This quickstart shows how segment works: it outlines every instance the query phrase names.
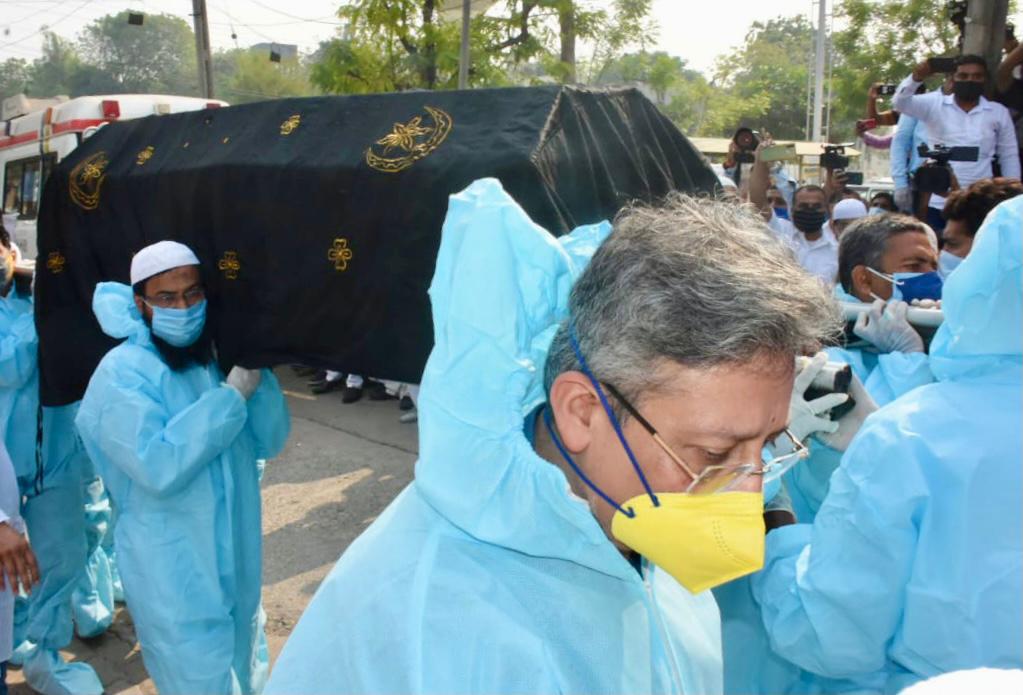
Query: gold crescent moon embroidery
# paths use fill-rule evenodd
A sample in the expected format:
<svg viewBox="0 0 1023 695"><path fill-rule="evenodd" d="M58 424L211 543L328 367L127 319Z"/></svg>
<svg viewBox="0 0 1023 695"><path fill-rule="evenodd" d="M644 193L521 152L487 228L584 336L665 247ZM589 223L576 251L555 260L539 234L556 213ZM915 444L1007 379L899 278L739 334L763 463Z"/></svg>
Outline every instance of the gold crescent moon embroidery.
<svg viewBox="0 0 1023 695"><path fill-rule="evenodd" d="M404 170L430 154L442 144L452 129L454 121L449 114L435 107L424 106L426 116L417 115L406 123L396 123L390 132L371 146L366 152L366 162L372 168L385 173L396 173ZM387 156L397 150L401 156Z"/></svg>

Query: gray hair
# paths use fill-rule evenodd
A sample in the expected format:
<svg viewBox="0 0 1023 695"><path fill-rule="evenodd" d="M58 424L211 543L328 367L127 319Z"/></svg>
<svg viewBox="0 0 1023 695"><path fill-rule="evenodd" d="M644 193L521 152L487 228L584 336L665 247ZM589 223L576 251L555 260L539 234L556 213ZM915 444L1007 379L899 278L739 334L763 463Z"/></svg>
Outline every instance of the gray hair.
<svg viewBox="0 0 1023 695"><path fill-rule="evenodd" d="M766 356L787 356L816 350L823 341L837 336L841 325L836 306L827 290L797 264L790 249L774 236L758 213L748 206L672 194L658 206L639 205L622 210L613 222L613 229L573 287L569 301L570 319L561 325L551 345L546 364L545 386L548 392L559 374L580 368L568 335L571 321L583 355L596 378L616 386L628 399L657 388L659 369L666 361L700 369L731 363L748 363Z"/></svg>
<svg viewBox="0 0 1023 695"><path fill-rule="evenodd" d="M851 292L853 287L852 270L861 265L880 271L883 256L887 249L888 240L896 235L908 232L924 233L935 248L937 244L936 236L931 228L914 218L903 214L888 213L864 217L855 221L846 228L841 237L838 256L839 262L838 276L840 284L846 292Z"/></svg>

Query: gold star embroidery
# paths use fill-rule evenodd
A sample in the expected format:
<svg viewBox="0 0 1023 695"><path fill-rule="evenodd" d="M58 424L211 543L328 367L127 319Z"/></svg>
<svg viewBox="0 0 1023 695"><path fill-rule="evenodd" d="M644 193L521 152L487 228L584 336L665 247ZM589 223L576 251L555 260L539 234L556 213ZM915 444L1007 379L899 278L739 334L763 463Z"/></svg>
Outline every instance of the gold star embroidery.
<svg viewBox="0 0 1023 695"><path fill-rule="evenodd" d="M294 114L283 122L280 127L280 134L284 136L289 135L297 129L300 124L301 118L300 114Z"/></svg>
<svg viewBox="0 0 1023 695"><path fill-rule="evenodd" d="M226 279L231 280L237 280L241 266L240 262L237 257L237 253L233 251L227 251L218 263L218 269L224 273Z"/></svg>
<svg viewBox="0 0 1023 695"><path fill-rule="evenodd" d="M49 253L46 264L46 267L54 274L58 274L62 272L66 264L66 258L58 251Z"/></svg>
<svg viewBox="0 0 1023 695"><path fill-rule="evenodd" d="M152 146L148 146L137 154L137 166L141 166L151 159L156 149Z"/></svg>
<svg viewBox="0 0 1023 695"><path fill-rule="evenodd" d="M333 263L336 271L342 272L347 271L348 263L353 257L353 252L348 246L348 240L345 238L336 238L333 243L332 247L328 252L327 256L329 261Z"/></svg>

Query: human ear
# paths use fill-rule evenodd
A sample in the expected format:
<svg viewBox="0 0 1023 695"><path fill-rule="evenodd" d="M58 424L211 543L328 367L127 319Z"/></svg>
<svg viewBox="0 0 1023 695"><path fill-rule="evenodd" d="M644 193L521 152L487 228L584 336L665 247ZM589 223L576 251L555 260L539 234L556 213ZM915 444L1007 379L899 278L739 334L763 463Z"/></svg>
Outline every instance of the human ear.
<svg viewBox="0 0 1023 695"><path fill-rule="evenodd" d="M561 441L569 452L576 454L583 452L593 441L593 429L601 406L591 381L582 372L570 371L559 375L551 386L549 404L553 414Z"/></svg>

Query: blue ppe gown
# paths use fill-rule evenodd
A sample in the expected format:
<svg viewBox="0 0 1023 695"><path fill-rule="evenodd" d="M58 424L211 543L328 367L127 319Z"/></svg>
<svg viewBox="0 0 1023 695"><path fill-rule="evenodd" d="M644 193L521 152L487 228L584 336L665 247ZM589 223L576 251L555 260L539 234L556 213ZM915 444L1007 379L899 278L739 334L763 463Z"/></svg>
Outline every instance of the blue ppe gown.
<svg viewBox="0 0 1023 695"><path fill-rule="evenodd" d="M18 602L15 638L26 681L38 692L48 695L102 693L102 686L93 669L85 663L65 663L57 651L72 643L71 592L84 572L86 548L84 518L70 510L82 509L82 471L86 462L73 427L75 405L42 409L41 469L37 466L36 449L39 421L37 345L31 298L15 295L13 291L0 301L0 422L4 428L3 436L14 465L24 502L22 513L40 569L40 580L28 597Z"/></svg>
<svg viewBox="0 0 1023 695"><path fill-rule="evenodd" d="M98 284L92 307L105 333L126 340L104 357L89 383L76 422L87 451L108 488L118 512L115 537L119 569L145 663L160 693L258 693L267 666L260 662L261 514L256 459L277 456L284 444L291 426L285 401L275 376L264 370L260 386L247 402L235 389L226 385L216 364L172 371L160 356L134 303L131 287L117 283Z"/></svg>
<svg viewBox="0 0 1023 695"><path fill-rule="evenodd" d="M85 524L87 544L87 560L85 570L72 595L72 608L76 631L80 637L91 638L105 632L112 623L115 611L115 597L111 563L103 544L112 532L112 507L101 478L93 473L87 473L83 480L83 496L85 500Z"/></svg>
<svg viewBox="0 0 1023 695"><path fill-rule="evenodd" d="M483 179L451 197L431 291L436 338L420 391L420 454L415 479L345 552L317 592L281 653L267 687L270 693L716 693L721 687L719 614L710 591L692 596L664 571L645 565L639 573L609 541L584 501L572 495L565 474L535 453L524 431L524 420L543 403L542 372L556 325L566 318L568 293L583 265L610 228L607 223L581 228L559 241L534 224L494 179Z"/></svg>
<svg viewBox="0 0 1023 695"><path fill-rule="evenodd" d="M1021 376L1023 329L1023 196L996 207L978 233L971 253L947 280L943 295L944 322L932 342L929 364L937 382L911 391L870 416L844 456L813 526L800 524L775 530L768 535L765 569L753 578L753 587L774 651L802 668L825 676L851 679L883 692L895 692L917 681L946 672L983 667L1020 668L1023 658L1023 517L1020 506L1023 409Z"/></svg>
<svg viewBox="0 0 1023 695"><path fill-rule="evenodd" d="M826 349L830 361L848 364L878 406L883 406L914 389L934 381L927 353L879 353L870 344L851 344L845 348L833 347ZM810 457L800 462L786 473L785 478L797 520L802 523L812 523L827 493L829 480L841 461L842 453L829 447L814 436L807 441ZM834 291L837 301L856 302L860 300L845 292L839 284Z"/></svg>

